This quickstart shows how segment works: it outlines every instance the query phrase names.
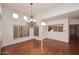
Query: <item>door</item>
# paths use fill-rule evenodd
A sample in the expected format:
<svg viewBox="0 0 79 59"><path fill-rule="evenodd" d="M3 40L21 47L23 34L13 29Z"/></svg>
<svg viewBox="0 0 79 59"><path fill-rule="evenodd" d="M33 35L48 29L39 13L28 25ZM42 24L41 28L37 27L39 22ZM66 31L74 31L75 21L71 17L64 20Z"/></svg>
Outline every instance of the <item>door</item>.
<svg viewBox="0 0 79 59"><path fill-rule="evenodd" d="M75 24L77 25L70 25L70 42L75 42L75 43L79 42L79 25Z"/></svg>
<svg viewBox="0 0 79 59"><path fill-rule="evenodd" d="M79 25L77 25L76 28L76 38L78 42L79 39Z"/></svg>
<svg viewBox="0 0 79 59"><path fill-rule="evenodd" d="M76 34L75 30L76 32L75 25L70 25L70 39L75 39Z"/></svg>

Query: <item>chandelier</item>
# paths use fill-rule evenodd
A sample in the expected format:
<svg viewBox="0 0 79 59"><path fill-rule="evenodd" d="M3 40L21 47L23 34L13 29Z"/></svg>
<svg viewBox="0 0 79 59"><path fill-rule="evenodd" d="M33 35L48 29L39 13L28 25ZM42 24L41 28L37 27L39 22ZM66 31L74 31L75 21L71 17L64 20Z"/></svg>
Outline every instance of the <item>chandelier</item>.
<svg viewBox="0 0 79 59"><path fill-rule="evenodd" d="M31 10L31 14L30 18L27 22L30 27L34 27L38 24L36 24L36 20L34 18L32 14L32 9L33 3L30 3Z"/></svg>

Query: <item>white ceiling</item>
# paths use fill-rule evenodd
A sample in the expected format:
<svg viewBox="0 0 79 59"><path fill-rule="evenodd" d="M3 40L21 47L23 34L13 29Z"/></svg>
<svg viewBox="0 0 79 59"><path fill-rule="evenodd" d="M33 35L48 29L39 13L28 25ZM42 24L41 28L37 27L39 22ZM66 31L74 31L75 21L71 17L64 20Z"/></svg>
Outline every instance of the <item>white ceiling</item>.
<svg viewBox="0 0 79 59"><path fill-rule="evenodd" d="M34 3L33 6L33 14L34 16L39 14L42 13L43 13L52 9L54 9L58 7L59 6L63 5L65 3ZM30 14L30 3L3 3L2 6L5 7L15 10L22 12L29 16Z"/></svg>
<svg viewBox="0 0 79 59"><path fill-rule="evenodd" d="M43 20L43 21L47 21L47 22L55 19L64 18L79 18L79 10L78 10L76 11L75 11L63 14L56 16L49 18Z"/></svg>

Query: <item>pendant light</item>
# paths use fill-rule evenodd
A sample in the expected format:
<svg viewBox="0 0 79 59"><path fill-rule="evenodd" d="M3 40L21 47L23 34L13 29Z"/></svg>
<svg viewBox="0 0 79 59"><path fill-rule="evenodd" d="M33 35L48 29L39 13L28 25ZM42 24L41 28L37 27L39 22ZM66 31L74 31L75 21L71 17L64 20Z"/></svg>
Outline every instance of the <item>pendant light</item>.
<svg viewBox="0 0 79 59"><path fill-rule="evenodd" d="M33 16L32 13L32 11L33 3L30 3L31 11L30 10L31 14L29 21L26 22L28 23L30 27L33 27L37 25L36 22L36 21Z"/></svg>

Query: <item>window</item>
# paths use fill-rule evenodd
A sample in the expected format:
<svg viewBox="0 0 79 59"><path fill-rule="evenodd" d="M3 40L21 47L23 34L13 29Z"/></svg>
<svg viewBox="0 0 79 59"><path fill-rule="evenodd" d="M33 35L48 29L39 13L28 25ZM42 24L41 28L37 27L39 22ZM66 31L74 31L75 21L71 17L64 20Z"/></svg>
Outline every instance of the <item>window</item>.
<svg viewBox="0 0 79 59"><path fill-rule="evenodd" d="M18 19L19 18L18 14L14 13L13 12L13 17L14 19Z"/></svg>
<svg viewBox="0 0 79 59"><path fill-rule="evenodd" d="M36 26L34 28L34 36L39 36L39 28L40 27Z"/></svg>
<svg viewBox="0 0 79 59"><path fill-rule="evenodd" d="M25 22L27 19L27 17L25 15L24 18Z"/></svg>
<svg viewBox="0 0 79 59"><path fill-rule="evenodd" d="M14 25L14 31L13 29L14 33L14 38L19 38L29 36L29 27L25 25Z"/></svg>

